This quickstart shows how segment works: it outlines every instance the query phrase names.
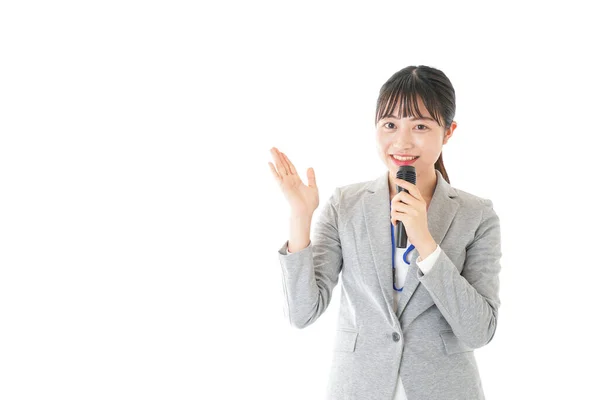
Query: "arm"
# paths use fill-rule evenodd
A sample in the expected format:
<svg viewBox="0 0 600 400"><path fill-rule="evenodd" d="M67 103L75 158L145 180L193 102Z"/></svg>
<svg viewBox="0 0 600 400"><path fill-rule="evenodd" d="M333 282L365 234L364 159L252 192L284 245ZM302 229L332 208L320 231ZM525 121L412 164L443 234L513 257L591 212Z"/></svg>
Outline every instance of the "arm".
<svg viewBox="0 0 600 400"><path fill-rule="evenodd" d="M499 219L493 208L492 200L486 200L480 224L476 231L473 241L467 246L464 266L461 274L442 249L432 268L424 275L421 270L417 271L420 281L427 289L441 312L458 338L472 348L478 348L490 342L495 333L500 303L499 294L499 279L501 251L501 239Z"/></svg>
<svg viewBox="0 0 600 400"><path fill-rule="evenodd" d="M441 249L438 244L436 247L434 251L424 259L422 260L420 255L417 259L416 263L423 274L427 274L431 269L439 257L440 252L441 254Z"/></svg>
<svg viewBox="0 0 600 400"><path fill-rule="evenodd" d="M310 241L310 230L312 219L312 214L310 215L302 216L298 216L292 215L290 218L290 238L287 244L287 254L291 253L296 252L307 247Z"/></svg>
<svg viewBox="0 0 600 400"><path fill-rule="evenodd" d="M328 200L315 224L315 229L313 237L305 248L290 253L286 252L289 240L280 248L278 256L281 264L283 285L285 300L285 311L291 325L297 328L303 328L315 322L327 308L330 302L333 290L337 283L342 266L342 253L338 230L339 189L337 187L333 194Z"/></svg>

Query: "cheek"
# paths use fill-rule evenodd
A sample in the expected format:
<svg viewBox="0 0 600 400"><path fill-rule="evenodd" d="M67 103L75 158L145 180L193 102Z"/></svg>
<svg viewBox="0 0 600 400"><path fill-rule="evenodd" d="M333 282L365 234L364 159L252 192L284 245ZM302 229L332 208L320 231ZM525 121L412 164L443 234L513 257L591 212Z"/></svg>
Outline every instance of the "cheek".
<svg viewBox="0 0 600 400"><path fill-rule="evenodd" d="M415 143L422 151L423 156L427 155L427 157L435 157L437 152L441 151L442 143L443 143L441 139L430 137L424 137L416 140Z"/></svg>
<svg viewBox="0 0 600 400"><path fill-rule="evenodd" d="M376 140L377 148L383 151L384 151L389 147L391 143L391 139L388 137L384 135L377 133L376 136Z"/></svg>
<svg viewBox="0 0 600 400"><path fill-rule="evenodd" d="M428 164L432 164L436 162L439 157L440 151L441 150L437 148L435 144L431 144L432 147L427 147L427 149L422 155L423 161L427 162Z"/></svg>

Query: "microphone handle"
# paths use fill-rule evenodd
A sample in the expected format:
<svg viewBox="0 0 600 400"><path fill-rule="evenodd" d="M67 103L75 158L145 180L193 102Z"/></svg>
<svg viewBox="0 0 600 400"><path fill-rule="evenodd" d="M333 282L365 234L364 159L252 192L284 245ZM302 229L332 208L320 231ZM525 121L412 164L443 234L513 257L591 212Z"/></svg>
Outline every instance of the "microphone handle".
<svg viewBox="0 0 600 400"><path fill-rule="evenodd" d="M405 228L402 222L398 220L396 226L396 248L405 248L407 245L407 237L406 233ZM396 184L397 191L397 193L405 189L403 188Z"/></svg>
<svg viewBox="0 0 600 400"><path fill-rule="evenodd" d="M407 245L407 237L406 233L405 228L402 222L398 220L396 226L396 248L405 248Z"/></svg>

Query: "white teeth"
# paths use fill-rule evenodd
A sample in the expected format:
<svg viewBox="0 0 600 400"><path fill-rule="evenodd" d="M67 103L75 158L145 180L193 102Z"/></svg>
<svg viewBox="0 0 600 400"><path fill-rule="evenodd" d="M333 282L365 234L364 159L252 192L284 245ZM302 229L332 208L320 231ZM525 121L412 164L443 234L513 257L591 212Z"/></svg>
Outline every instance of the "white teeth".
<svg viewBox="0 0 600 400"><path fill-rule="evenodd" d="M393 156L394 158L398 160L403 161L413 160L417 158L418 157L401 157L394 155Z"/></svg>

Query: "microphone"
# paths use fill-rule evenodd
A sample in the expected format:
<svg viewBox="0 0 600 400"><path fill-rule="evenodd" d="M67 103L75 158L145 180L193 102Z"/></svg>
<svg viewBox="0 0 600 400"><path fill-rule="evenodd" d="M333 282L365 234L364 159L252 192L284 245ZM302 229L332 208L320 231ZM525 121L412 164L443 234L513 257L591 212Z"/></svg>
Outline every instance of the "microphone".
<svg viewBox="0 0 600 400"><path fill-rule="evenodd" d="M400 179L404 180L413 184L416 184L416 174L415 167L410 165L404 165L399 167L396 176L399 180ZM396 248L405 248L407 244L407 237L404 225L401 220L397 220L396 229ZM405 191L411 193L403 187L396 185L397 192Z"/></svg>

